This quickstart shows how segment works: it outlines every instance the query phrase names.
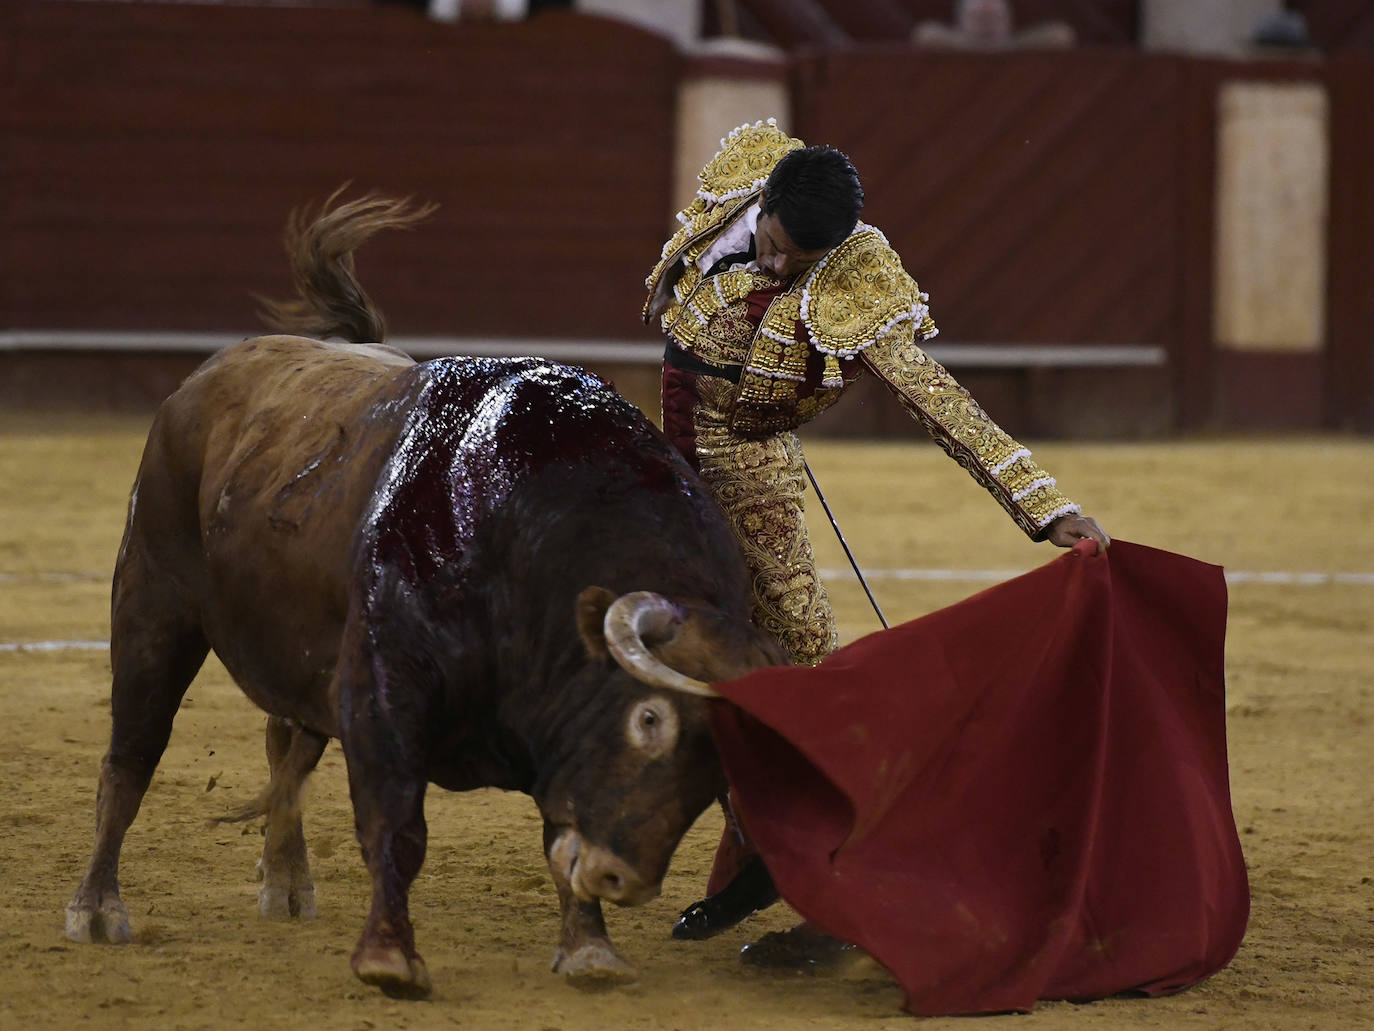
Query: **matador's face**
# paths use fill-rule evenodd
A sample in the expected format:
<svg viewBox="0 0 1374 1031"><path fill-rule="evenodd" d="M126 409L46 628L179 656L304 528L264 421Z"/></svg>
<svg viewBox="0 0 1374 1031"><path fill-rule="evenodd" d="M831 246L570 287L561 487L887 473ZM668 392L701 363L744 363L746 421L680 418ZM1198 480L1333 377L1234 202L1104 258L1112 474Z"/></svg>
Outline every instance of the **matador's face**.
<svg viewBox="0 0 1374 1031"><path fill-rule="evenodd" d="M756 261L760 268L786 283L808 269L827 254L831 248L807 250L798 247L783 227L782 223L776 214L761 214L757 222L755 235L756 249Z"/></svg>

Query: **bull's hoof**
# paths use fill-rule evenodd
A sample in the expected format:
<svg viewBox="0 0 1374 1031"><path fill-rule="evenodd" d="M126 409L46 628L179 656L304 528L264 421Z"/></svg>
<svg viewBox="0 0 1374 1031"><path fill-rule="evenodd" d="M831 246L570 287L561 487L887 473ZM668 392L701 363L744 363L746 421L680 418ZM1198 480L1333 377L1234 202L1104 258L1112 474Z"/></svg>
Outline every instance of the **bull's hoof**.
<svg viewBox="0 0 1374 1031"><path fill-rule="evenodd" d="M607 942L588 942L570 951L560 947L555 954L552 966L552 971L563 976L567 983L582 990L595 991L632 983L638 979L637 971L619 956Z"/></svg>
<svg viewBox="0 0 1374 1031"><path fill-rule="evenodd" d="M97 906L74 899L67 905L65 913L65 934L69 940L81 943L127 944L132 938L127 910L118 896L106 899Z"/></svg>
<svg viewBox="0 0 1374 1031"><path fill-rule="evenodd" d="M366 983L378 986L388 997L416 999L428 997L433 987L424 962L418 955L407 958L401 949L393 947L359 948L352 958L352 968L357 977Z"/></svg>
<svg viewBox="0 0 1374 1031"><path fill-rule="evenodd" d="M264 918L285 920L294 918L307 919L314 919L318 914L313 887L297 888L264 885L259 891L259 913Z"/></svg>

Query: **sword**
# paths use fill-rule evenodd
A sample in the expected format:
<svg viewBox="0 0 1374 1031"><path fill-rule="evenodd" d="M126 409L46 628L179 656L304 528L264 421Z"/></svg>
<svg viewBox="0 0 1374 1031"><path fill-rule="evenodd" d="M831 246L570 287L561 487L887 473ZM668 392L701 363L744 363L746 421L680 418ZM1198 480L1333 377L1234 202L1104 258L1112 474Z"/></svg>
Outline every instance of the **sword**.
<svg viewBox="0 0 1374 1031"><path fill-rule="evenodd" d="M853 569L884 629L889 629L889 625L884 616L855 558L848 545L807 461L803 457L803 464L812 488L817 498L820 502Z"/></svg>

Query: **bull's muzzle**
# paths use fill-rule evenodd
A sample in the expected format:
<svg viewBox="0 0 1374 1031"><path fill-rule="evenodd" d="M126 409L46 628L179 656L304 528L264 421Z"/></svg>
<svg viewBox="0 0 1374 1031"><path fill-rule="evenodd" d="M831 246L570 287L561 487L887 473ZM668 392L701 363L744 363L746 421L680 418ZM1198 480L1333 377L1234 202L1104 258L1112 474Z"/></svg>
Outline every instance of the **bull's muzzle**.
<svg viewBox="0 0 1374 1031"><path fill-rule="evenodd" d="M549 865L555 878L570 889L577 899L585 903L601 900L624 906L634 906L646 903L659 895L661 883L647 883L628 862L609 850L586 842L576 830L567 828L560 833L548 853Z"/></svg>

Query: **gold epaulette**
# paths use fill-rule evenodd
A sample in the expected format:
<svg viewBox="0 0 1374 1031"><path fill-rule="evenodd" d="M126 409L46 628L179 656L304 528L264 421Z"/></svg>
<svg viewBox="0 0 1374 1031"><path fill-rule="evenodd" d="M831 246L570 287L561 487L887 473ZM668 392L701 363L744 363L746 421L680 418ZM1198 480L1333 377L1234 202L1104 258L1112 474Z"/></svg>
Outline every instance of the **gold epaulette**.
<svg viewBox="0 0 1374 1031"><path fill-rule="evenodd" d="M800 316L814 348L826 355L825 386L839 385L838 358L856 355L906 322L911 322L916 335L927 341L939 333L929 313L927 294L921 292L880 230L861 222L853 233L815 265L803 283Z"/></svg>
<svg viewBox="0 0 1374 1031"><path fill-rule="evenodd" d="M699 173L700 186L693 201L676 216L680 227L664 246L658 263L644 282L649 294L644 307L645 318L662 277L683 255L690 244L705 242L752 202L764 185L773 168L786 153L804 146L802 141L788 136L777 127L775 118L739 126L720 141L720 149Z"/></svg>
<svg viewBox="0 0 1374 1031"><path fill-rule="evenodd" d="M697 192L697 200L707 205L717 205L755 193L763 187L774 167L788 152L804 147L803 141L788 136L778 128L775 119L743 125L731 131L721 142L721 148L699 173L700 187Z"/></svg>

